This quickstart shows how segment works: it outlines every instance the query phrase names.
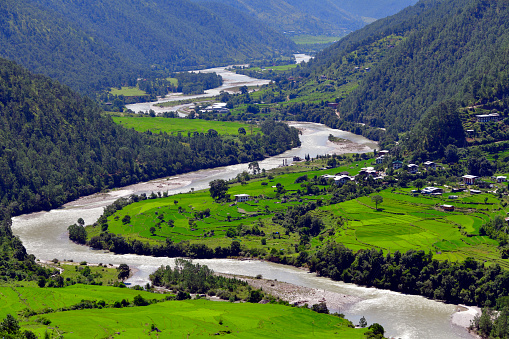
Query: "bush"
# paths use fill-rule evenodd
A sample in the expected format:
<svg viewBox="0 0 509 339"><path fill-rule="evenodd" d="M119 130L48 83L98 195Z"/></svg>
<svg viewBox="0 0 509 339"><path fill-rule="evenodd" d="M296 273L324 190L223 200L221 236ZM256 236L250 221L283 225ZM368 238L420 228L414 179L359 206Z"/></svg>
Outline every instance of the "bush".
<svg viewBox="0 0 509 339"><path fill-rule="evenodd" d="M230 296L230 292L226 290L222 289L218 289L217 291L216 289L216 296L224 300L229 300Z"/></svg>
<svg viewBox="0 0 509 339"><path fill-rule="evenodd" d="M145 306L149 304L149 302L140 295L138 295L134 297L134 301L133 302L135 306Z"/></svg>
<svg viewBox="0 0 509 339"><path fill-rule="evenodd" d="M329 311L325 302L321 303L315 304L310 308L314 311L318 313L330 314L329 313Z"/></svg>

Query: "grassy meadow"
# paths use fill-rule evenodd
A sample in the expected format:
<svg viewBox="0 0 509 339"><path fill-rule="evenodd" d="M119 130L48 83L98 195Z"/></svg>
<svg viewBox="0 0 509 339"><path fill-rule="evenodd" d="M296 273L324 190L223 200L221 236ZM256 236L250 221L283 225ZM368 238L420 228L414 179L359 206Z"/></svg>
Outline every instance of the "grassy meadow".
<svg viewBox="0 0 509 339"><path fill-rule="evenodd" d="M144 96L148 94L146 92L141 90L136 87L121 87L120 89L118 88L112 88L110 92L113 95L118 95L116 96L122 95L126 97L133 96Z"/></svg>
<svg viewBox="0 0 509 339"><path fill-rule="evenodd" d="M120 309L100 309L73 311L49 314L45 316L66 338L101 337L109 337L118 334L125 338L155 337L176 338L186 338L193 336L233 335L242 338L262 337L267 338L278 338L282 335L289 336L293 338L305 338L311 335L318 338L329 338L333 336L339 338L364 338L365 329L355 329L348 327L346 321L335 316L319 314L307 309L267 304L267 305L243 303L214 302L205 300L190 300L188 301L169 301L142 307L128 307Z"/></svg>
<svg viewBox="0 0 509 339"><path fill-rule="evenodd" d="M290 37L290 39L299 45L321 44L328 44L333 43L341 39L341 37L322 36L304 35L300 35L296 36Z"/></svg>
<svg viewBox="0 0 509 339"><path fill-rule="evenodd" d="M80 303L82 300L105 301L106 304L112 304L116 301L120 301L124 299L131 301L139 294L148 299L155 299L160 300L165 299L165 295L152 293L125 288L121 288L109 286L87 285L78 284L61 288L41 288L32 282L21 282L18 284L12 284L0 286L0 319L4 319L7 314L17 314L26 309L42 314L47 313L49 309L56 310L60 308L67 307Z"/></svg>
<svg viewBox="0 0 509 339"><path fill-rule="evenodd" d="M261 132L260 128L256 125L252 125L235 122L230 122L214 121L195 119L168 118L158 117L126 117L112 116L114 122L128 128L133 128L139 132L144 132L149 130L154 133L161 133L176 134L181 133L187 135L187 132L194 133L194 132L203 133L207 133L209 129L214 129L221 135L238 135L238 128L243 127L249 135L251 132L251 127L254 134Z"/></svg>

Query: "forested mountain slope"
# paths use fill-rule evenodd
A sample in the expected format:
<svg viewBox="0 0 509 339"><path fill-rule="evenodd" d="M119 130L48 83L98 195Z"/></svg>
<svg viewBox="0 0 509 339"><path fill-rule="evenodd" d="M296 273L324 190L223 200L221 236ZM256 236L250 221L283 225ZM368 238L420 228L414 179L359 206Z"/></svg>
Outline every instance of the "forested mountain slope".
<svg viewBox="0 0 509 339"><path fill-rule="evenodd" d="M331 0L340 7L354 15L378 19L392 15L409 6L414 5L419 0L382 0L378 1L366 0Z"/></svg>
<svg viewBox="0 0 509 339"><path fill-rule="evenodd" d="M390 133L407 131L428 112L441 103L452 100L464 107L478 102L501 99L509 96L509 5L508 1L458 0L443 1L425 0L391 17L380 20L350 35L319 55L304 71L313 76L330 73L348 60L356 60L361 66L371 43L391 35L403 36L403 41L389 49L378 64L366 74L358 87L344 99L339 107L339 113L343 119L385 128Z"/></svg>
<svg viewBox="0 0 509 339"><path fill-rule="evenodd" d="M84 31L71 24L69 20L51 9L41 6L30 0L23 0L13 1L1 0L0 5L0 56L13 60L38 73L42 73L69 85L83 92L88 92L92 89L106 87L136 77L140 71L121 54L116 52L113 47L106 45L89 32Z"/></svg>
<svg viewBox="0 0 509 339"><path fill-rule="evenodd" d="M207 3L220 2L236 8L258 19L267 25L272 27L280 32L285 32L292 35L299 34L308 34L315 35L319 34L338 35L342 35L362 27L365 23L360 17L351 14L344 10L332 0L240 0L193 0L199 3Z"/></svg>
<svg viewBox="0 0 509 339"><path fill-rule="evenodd" d="M155 135L128 130L114 123L110 117L103 116L97 104L44 76L34 75L10 61L0 58L0 173L0 206L13 214L57 207L70 200L105 189L182 172L255 160L300 145L297 130L291 129L286 125L267 122L270 126L261 126L265 134L223 138L215 131L184 136Z"/></svg>
<svg viewBox="0 0 509 339"><path fill-rule="evenodd" d="M157 69L179 70L245 61L253 58L272 57L281 53L289 53L294 46L292 42L249 16L229 7L219 4L203 6L192 3L188 0L113 1L97 0L92 1L70 0L25 0L15 1L1 0L0 5L0 41L2 45L0 56L19 62L33 71L51 76L85 93L113 84L126 83L128 79L135 82L136 77Z"/></svg>

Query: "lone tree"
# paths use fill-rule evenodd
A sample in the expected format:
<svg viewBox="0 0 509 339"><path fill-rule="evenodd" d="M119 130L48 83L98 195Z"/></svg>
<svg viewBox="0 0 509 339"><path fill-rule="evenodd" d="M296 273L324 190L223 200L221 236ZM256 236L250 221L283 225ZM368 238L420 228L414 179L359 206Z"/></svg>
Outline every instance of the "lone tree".
<svg viewBox="0 0 509 339"><path fill-rule="evenodd" d="M248 168L250 171L251 169L254 175L255 175L260 172L260 170L259 163L256 161L254 161L248 164Z"/></svg>
<svg viewBox="0 0 509 339"><path fill-rule="evenodd" d="M217 179L215 180L214 180L209 183L210 189L210 194L213 199L217 201L227 198L228 185L226 181L222 179Z"/></svg>
<svg viewBox="0 0 509 339"><path fill-rule="evenodd" d="M118 275L118 279L122 280L123 281L130 276L130 269L128 265L126 264L120 264L118 268L117 267Z"/></svg>
<svg viewBox="0 0 509 339"><path fill-rule="evenodd" d="M378 204L384 203L383 202L383 197L379 195L375 195L371 197L371 201L375 203L376 207L376 210L378 210Z"/></svg>
<svg viewBox="0 0 509 339"><path fill-rule="evenodd" d="M413 184L416 188L420 189L425 186L425 181L422 179L416 179Z"/></svg>
<svg viewBox="0 0 509 339"><path fill-rule="evenodd" d="M367 326L367 322L364 316L359 320L359 327L364 328Z"/></svg>

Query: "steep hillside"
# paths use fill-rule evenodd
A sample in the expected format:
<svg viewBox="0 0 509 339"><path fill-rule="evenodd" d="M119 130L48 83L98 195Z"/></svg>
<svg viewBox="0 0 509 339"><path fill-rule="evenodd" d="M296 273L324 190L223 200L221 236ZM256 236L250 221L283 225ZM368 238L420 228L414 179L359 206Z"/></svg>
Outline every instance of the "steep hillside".
<svg viewBox="0 0 509 339"><path fill-rule="evenodd" d="M339 108L339 114L347 121L359 122L387 129L389 133L408 131L427 112L442 102L452 100L464 107L480 102L501 99L509 95L509 7L506 1L459 0L437 1L426 0L391 17L380 20L349 36L319 55L304 71L314 76L333 74L335 69L355 60L350 66L365 67L369 56L365 54L373 42L391 35L401 36L403 40L386 51L376 66L366 72L358 87L343 100Z"/></svg>
<svg viewBox="0 0 509 339"><path fill-rule="evenodd" d="M280 32L284 32L291 35L306 34L317 35L321 34L332 35L343 35L354 30L361 28L364 24L361 18L347 12L331 0L320 1L316 0L255 0L251 1L243 0L194 0L199 3L205 3L220 2L229 5L247 13Z"/></svg>
<svg viewBox="0 0 509 339"><path fill-rule="evenodd" d="M97 0L88 2L77 0L66 1L58 0L23 0L15 1L0 1L0 41L3 47L0 56L19 62L33 71L51 76L83 92L88 92L111 85L135 81L139 75L160 69L179 70L246 61L253 58L272 57L281 53L289 53L294 46L292 42L249 16L229 7L218 5L200 6L187 0L164 1L160 0L142 1L138 0L114 1Z"/></svg>
<svg viewBox="0 0 509 339"><path fill-rule="evenodd" d="M86 32L71 24L69 20L51 9L41 6L30 0L20 0L18 1L0 1L0 43L2 47L0 51L0 56L13 60L38 73L42 73L69 85L82 92L89 92L94 89L110 86L137 76L140 70L114 49L95 37L90 32Z"/></svg>
<svg viewBox="0 0 509 339"><path fill-rule="evenodd" d="M419 0L384 0L380 1L364 0L331 0L336 4L345 10L353 14L358 16L378 19L386 17L394 14L409 6L414 5Z"/></svg>

